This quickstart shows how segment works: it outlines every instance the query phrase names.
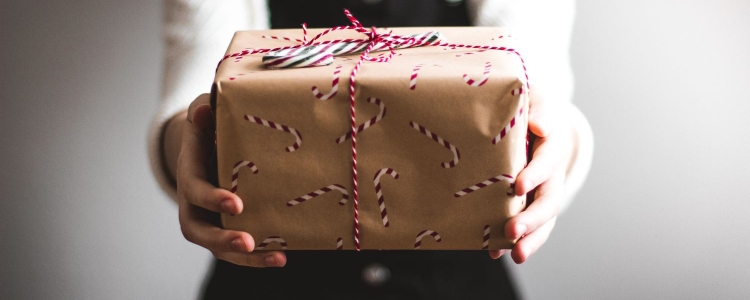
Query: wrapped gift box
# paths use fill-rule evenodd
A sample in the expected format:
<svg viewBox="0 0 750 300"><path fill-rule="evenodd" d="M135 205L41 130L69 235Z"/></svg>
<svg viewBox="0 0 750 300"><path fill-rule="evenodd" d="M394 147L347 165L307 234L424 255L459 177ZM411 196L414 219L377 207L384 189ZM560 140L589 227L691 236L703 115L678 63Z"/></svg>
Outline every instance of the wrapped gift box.
<svg viewBox="0 0 750 300"><path fill-rule="evenodd" d="M512 51L483 50L438 46L398 49L390 62L363 62L356 79L357 138L360 243L362 249L497 249L510 248L514 242L503 235L506 221L525 208L525 197L512 196L513 180L526 164L528 95L522 60ZM331 65L305 68L271 69L262 64L262 54L230 56L219 65L212 91L212 105L215 114L217 147L216 155L219 187L236 192L244 203L244 211L237 215L221 215L221 222L225 228L249 232L255 239L257 249L354 249L354 221L350 127L349 76L359 58L358 54L335 56ZM406 35L438 30L450 43L512 47L514 42L503 28L392 28L393 34ZM246 50L298 45L293 41L268 37L301 37L301 30L237 31L227 50L228 55ZM363 38L363 34L349 30L332 32L321 40ZM388 51L370 53L372 57L388 55ZM310 36L322 31L311 29Z"/></svg>

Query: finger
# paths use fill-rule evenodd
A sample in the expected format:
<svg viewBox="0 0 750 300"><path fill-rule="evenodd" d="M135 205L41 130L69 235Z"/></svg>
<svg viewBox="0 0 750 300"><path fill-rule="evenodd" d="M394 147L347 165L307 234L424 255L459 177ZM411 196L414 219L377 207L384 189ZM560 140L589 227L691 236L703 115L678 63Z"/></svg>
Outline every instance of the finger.
<svg viewBox="0 0 750 300"><path fill-rule="evenodd" d="M536 141L532 159L527 166L519 174L516 180L515 191L517 196L525 195L542 183L548 180L565 162L565 157L569 156L570 148L569 143L564 136L547 136L549 137L540 138Z"/></svg>
<svg viewBox="0 0 750 300"><path fill-rule="evenodd" d="M512 250L511 257L517 265L524 262L542 246L546 241L555 225L556 217L554 217L536 230L525 236L520 240L518 241Z"/></svg>
<svg viewBox="0 0 750 300"><path fill-rule="evenodd" d="M182 232L185 239L193 243L209 250L213 253L232 252L238 252L243 253L252 252L255 247L255 242L251 235L246 232L221 229L209 221L214 215L210 212L204 209L185 203L181 203L179 210L179 219Z"/></svg>
<svg viewBox="0 0 750 300"><path fill-rule="evenodd" d="M179 189L182 196L186 199L188 203L214 212L218 212L230 214L238 214L242 212L244 206L241 200L236 194L224 189L217 188L213 185L204 179L192 176L194 177L180 178L185 183L179 185Z"/></svg>
<svg viewBox="0 0 750 300"><path fill-rule="evenodd" d="M243 208L243 204L239 197L227 190L217 188L208 182L207 166L204 163L209 160L209 150L204 147L205 141L205 136L198 133L194 125L189 124L183 138L183 143L179 157L177 178L178 189L183 197L191 204L216 212L221 212L231 214L237 214L241 212Z"/></svg>
<svg viewBox="0 0 750 300"><path fill-rule="evenodd" d="M564 184L564 172L559 172L554 176L540 186L535 194L536 197L526 209L510 219L505 226L505 233L508 238L514 240L521 238L525 235L533 232L556 216L559 210L560 202L560 198L563 194Z"/></svg>
<svg viewBox="0 0 750 300"><path fill-rule="evenodd" d="M192 101L188 108L188 113L187 117L190 122L194 122L195 114L199 107L209 107L210 109L210 95L205 93L200 95L196 98L196 99Z"/></svg>
<svg viewBox="0 0 750 300"><path fill-rule="evenodd" d="M498 259L508 251L508 249L501 249L499 250L489 250L489 254L492 259Z"/></svg>
<svg viewBox="0 0 750 300"><path fill-rule="evenodd" d="M217 258L239 265L253 267L283 267L287 262L285 254L280 251L257 251L259 252L247 253L227 252L216 255Z"/></svg>
<svg viewBox="0 0 750 300"><path fill-rule="evenodd" d="M539 92L532 90L530 95L529 110L529 130L534 134L540 137L545 137L549 135L555 127L556 120L555 116L559 115L559 111L556 106L557 104L547 100L546 97Z"/></svg>

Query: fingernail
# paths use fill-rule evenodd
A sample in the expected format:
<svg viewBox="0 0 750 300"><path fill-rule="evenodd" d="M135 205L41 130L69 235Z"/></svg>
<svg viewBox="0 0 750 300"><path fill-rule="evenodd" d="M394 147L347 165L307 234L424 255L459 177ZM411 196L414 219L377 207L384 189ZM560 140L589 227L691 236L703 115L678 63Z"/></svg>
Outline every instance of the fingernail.
<svg viewBox="0 0 750 300"><path fill-rule="evenodd" d="M231 199L225 199L227 200L223 200L220 204L222 211L223 211L227 213L234 213L235 209L234 201Z"/></svg>
<svg viewBox="0 0 750 300"><path fill-rule="evenodd" d="M245 250L244 243L243 239L239 237L230 242L230 248L231 248L238 251L243 251Z"/></svg>
<svg viewBox="0 0 750 300"><path fill-rule="evenodd" d="M507 250L505 249L501 249L503 250L499 250L499 255L500 257L507 253Z"/></svg>
<svg viewBox="0 0 750 300"><path fill-rule="evenodd" d="M526 225L522 224L517 224L515 227L516 239L520 238L525 234L526 234L527 229L528 229Z"/></svg>
<svg viewBox="0 0 750 300"><path fill-rule="evenodd" d="M276 266L277 264L277 260L274 255L270 255L265 258L265 264L268 266Z"/></svg>

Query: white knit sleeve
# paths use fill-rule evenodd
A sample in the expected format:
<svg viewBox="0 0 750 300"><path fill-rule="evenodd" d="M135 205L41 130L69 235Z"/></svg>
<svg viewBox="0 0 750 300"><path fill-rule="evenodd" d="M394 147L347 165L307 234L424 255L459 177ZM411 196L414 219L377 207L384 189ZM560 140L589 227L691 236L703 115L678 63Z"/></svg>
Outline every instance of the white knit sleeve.
<svg viewBox="0 0 750 300"><path fill-rule="evenodd" d="M148 134L148 152L152 172L160 186L172 199L176 199L176 191L174 179L169 175L163 157L161 141L165 123L177 113L187 108L198 95L210 92L216 65L224 54L234 33L239 30L260 29L267 29L269 20L266 0L164 0L164 19L163 36L165 43L163 55L164 69L162 87L162 98L160 107L152 120Z"/></svg>
<svg viewBox="0 0 750 300"><path fill-rule="evenodd" d="M577 133L577 150L574 154L574 162L568 169L566 180L564 203L561 208L561 212L565 210L583 184L590 168L593 152L593 136L591 128L585 116L572 103L574 80L570 59L570 45L575 15L575 0L468 0L469 8L475 26L499 26L511 28L511 34L520 42L517 48L524 58L530 79L531 90L544 95L545 99L561 102Z"/></svg>

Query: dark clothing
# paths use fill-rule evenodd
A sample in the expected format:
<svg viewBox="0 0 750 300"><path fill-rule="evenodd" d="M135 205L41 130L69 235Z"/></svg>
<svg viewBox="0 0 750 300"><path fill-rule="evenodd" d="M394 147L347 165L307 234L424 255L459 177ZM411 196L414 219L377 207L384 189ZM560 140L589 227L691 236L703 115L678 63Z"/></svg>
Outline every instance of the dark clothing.
<svg viewBox="0 0 750 300"><path fill-rule="evenodd" d="M344 16L343 8L349 9L356 18L366 27L376 26L381 27L449 26L469 26L470 23L465 3L461 1L429 0L331 0L327 1L299 0L270 0L269 4L272 28L301 28L301 23L307 23L308 28L327 28L338 26L350 25L350 21Z"/></svg>
<svg viewBox="0 0 750 300"><path fill-rule="evenodd" d="M256 268L242 267L220 260L215 261L204 291L204 299L518 299L516 292L502 261L491 259L486 251L371 251L286 251L288 262L284 268ZM393 27L418 26L470 26L464 1L430 0L340 0L323 1L301 0L269 0L272 28L299 28L305 21L310 28L326 28L351 24L343 14L343 8L349 8L364 26Z"/></svg>
<svg viewBox="0 0 750 300"><path fill-rule="evenodd" d="M371 250L362 252L350 251L286 251L288 262L284 268L255 268L243 267L217 260L205 291L205 299L517 299L513 284L507 274L502 261L491 259L486 251L384 251ZM364 277L363 271L374 265L382 265L391 275L379 285L373 284Z"/></svg>

